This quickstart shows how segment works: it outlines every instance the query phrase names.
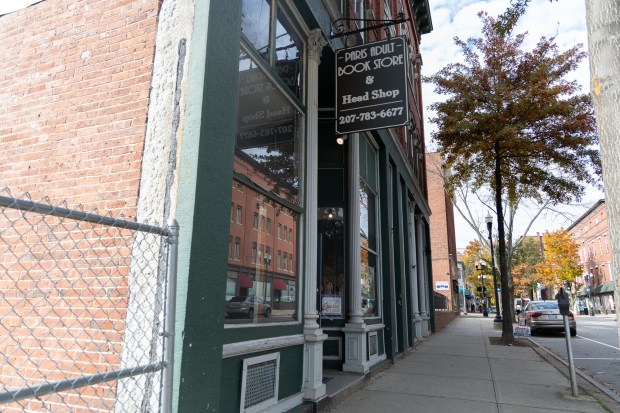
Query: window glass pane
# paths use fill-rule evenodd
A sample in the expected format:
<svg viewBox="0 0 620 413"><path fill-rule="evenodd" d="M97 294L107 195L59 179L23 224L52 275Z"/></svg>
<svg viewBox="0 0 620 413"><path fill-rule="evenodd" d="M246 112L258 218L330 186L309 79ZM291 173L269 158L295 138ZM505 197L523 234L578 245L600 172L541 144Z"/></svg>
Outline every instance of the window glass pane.
<svg viewBox="0 0 620 413"><path fill-rule="evenodd" d="M376 216L375 195L364 181L360 179L360 233L361 245L367 248L374 250L376 249Z"/></svg>
<svg viewBox="0 0 620 413"><path fill-rule="evenodd" d="M276 37L275 42L276 52L276 59L275 68L278 75L284 82L295 96L301 97L302 83L302 58L303 44L294 32L292 31L291 26L285 14L279 9L276 24Z"/></svg>
<svg viewBox="0 0 620 413"><path fill-rule="evenodd" d="M319 272L318 287L320 294L320 299L317 304L322 318L344 318L346 309L345 300L346 283L345 278L345 269L344 208L318 208L318 220Z"/></svg>
<svg viewBox="0 0 620 413"><path fill-rule="evenodd" d="M261 175L260 184L266 191L271 191L292 203L299 204L299 154L301 137L303 132L302 116L291 103L249 56L241 51L239 70L239 82L238 127L235 156L242 162L243 168L238 171L248 176Z"/></svg>
<svg viewBox="0 0 620 413"><path fill-rule="evenodd" d="M376 271L376 256L362 247L360 251L361 257L361 265L360 269L361 273L361 289L362 311L363 317L371 317L378 316L377 288Z"/></svg>
<svg viewBox="0 0 620 413"><path fill-rule="evenodd" d="M376 192L378 188L377 183L377 178L376 151L366 141L367 151L367 158L366 156L367 164L367 174L365 177L366 181L371 189L375 190Z"/></svg>
<svg viewBox="0 0 620 413"><path fill-rule="evenodd" d="M298 243L279 240L276 234L245 229L247 220L242 220L242 224L231 223L230 231L234 238L233 255L228 261L225 324L271 323L292 321L296 319L297 298L294 294L298 273L297 268L292 265L292 255L296 253ZM241 192L234 192L235 204L245 206L244 211L255 210L258 217L264 217L275 225L285 226L295 230L299 221L298 213L289 209L275 198L260 193L258 201L253 190L248 190ZM242 159L235 159L235 169L242 169ZM260 183L262 178L260 174L252 176L253 183ZM285 297L285 304L278 301ZM239 182L245 187L249 184Z"/></svg>
<svg viewBox="0 0 620 413"><path fill-rule="evenodd" d="M246 38L262 56L268 60L270 34L271 0L243 0L242 5L242 23L241 25L242 33Z"/></svg>
<svg viewBox="0 0 620 413"><path fill-rule="evenodd" d="M245 220L231 228L231 233L243 238L239 245L238 261L230 260L230 264L240 268L246 275L235 279L235 295L226 301L226 324L285 322L294 320L297 300L294 287L297 277L297 268L292 266L291 260L281 262L285 252L288 259L297 249L297 244L292 238L286 242L270 231L271 225L277 225L278 229L285 227L287 231L297 231L298 213L287 207L286 201L300 205L299 188L299 149L302 136L302 118L291 103L246 54L242 52L240 62L239 104L238 129L234 165L236 180L241 187L252 185L261 189L233 191L233 202L241 207L243 212L251 217L251 225L259 231L244 231ZM285 289L286 305L273 301L282 296ZM270 251L279 251L275 263ZM284 239L286 233L279 233ZM256 244L256 254L252 249Z"/></svg>
<svg viewBox="0 0 620 413"><path fill-rule="evenodd" d="M359 141L359 161L360 175L362 178L366 178L367 174L367 166L366 157L367 147L366 140L360 138Z"/></svg>

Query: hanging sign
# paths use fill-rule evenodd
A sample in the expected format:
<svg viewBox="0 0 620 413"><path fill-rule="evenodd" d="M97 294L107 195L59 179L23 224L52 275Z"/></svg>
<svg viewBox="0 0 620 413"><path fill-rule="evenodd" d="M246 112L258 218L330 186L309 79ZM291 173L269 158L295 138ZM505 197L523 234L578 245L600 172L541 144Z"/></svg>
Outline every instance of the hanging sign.
<svg viewBox="0 0 620 413"><path fill-rule="evenodd" d="M404 38L398 37L392 39L371 43L356 47L341 49L336 52L336 133L341 134L393 127L402 126L408 123L406 52L406 43Z"/></svg>

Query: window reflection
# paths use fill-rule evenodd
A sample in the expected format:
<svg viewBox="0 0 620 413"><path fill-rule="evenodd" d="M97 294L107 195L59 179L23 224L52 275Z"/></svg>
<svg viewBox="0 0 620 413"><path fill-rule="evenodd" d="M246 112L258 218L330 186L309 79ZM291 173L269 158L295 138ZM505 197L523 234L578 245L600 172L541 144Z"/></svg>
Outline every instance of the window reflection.
<svg viewBox="0 0 620 413"><path fill-rule="evenodd" d="M377 235L378 231L377 214L377 172L376 151L369 143L367 139L360 139L359 155L360 165L359 192L360 228L360 268L361 290L361 305L363 317L375 317L379 315L378 295L377 290L378 286L377 263Z"/></svg>
<svg viewBox="0 0 620 413"><path fill-rule="evenodd" d="M361 296L362 301L361 305L363 317L370 317L378 315L377 295L376 268L376 256L365 249L361 247L361 264L360 268L361 276Z"/></svg>
<svg viewBox="0 0 620 413"><path fill-rule="evenodd" d="M287 30L287 27L291 27L284 13L279 10L276 25L276 59L275 68L278 75L284 82L295 96L301 97L301 79L302 57L303 44L294 32Z"/></svg>
<svg viewBox="0 0 620 413"><path fill-rule="evenodd" d="M235 142L234 175L232 203L240 216L231 221L230 232L233 240L232 255L228 261L226 308L226 324L242 324L292 321L296 319L297 297L297 240L299 216L299 151L302 127L302 115L260 67L242 50L240 55L238 105L238 130Z"/></svg>
<svg viewBox="0 0 620 413"><path fill-rule="evenodd" d="M225 323L232 324L283 322L296 319L297 262L293 260L297 248L298 214L276 198L261 194L256 199L255 192L250 190L241 192L233 191L233 203L245 207L241 208L246 216L241 225L231 222L231 235L235 240L235 252L228 262L225 310L226 314ZM251 224L254 211L261 217L270 220L278 225L285 225L292 231L294 238L287 241L282 240L261 226L255 227ZM264 183L265 177L259 173L252 176L252 183L241 183L245 177L236 174L235 182L245 186ZM247 169L242 157L235 158L235 169ZM276 257L287 256L287 265L276 265Z"/></svg>
<svg viewBox="0 0 620 413"><path fill-rule="evenodd" d="M226 324L281 322L296 320L298 263L299 252L297 248L299 214L302 206L299 192L301 163L300 152L304 127L300 99L295 104L289 99L294 99L287 89L295 96L301 97L303 58L303 44L296 35L279 0L242 0L242 34L239 65L238 118L234 157L232 202L235 214L230 226L230 242L225 303Z"/></svg>
<svg viewBox="0 0 620 413"><path fill-rule="evenodd" d="M319 289L320 295L317 309L322 318L344 318L345 312L345 305L344 301L345 291L344 260L344 208L319 208L318 217L319 276Z"/></svg>
<svg viewBox="0 0 620 413"><path fill-rule="evenodd" d="M239 76L238 130L236 140L236 156L245 158L244 163L249 168L241 172L249 176L260 171L265 177L264 182L267 190L271 191L293 203L299 203L299 152L299 135L303 129L301 123L302 117L292 104L248 55L241 51Z"/></svg>
<svg viewBox="0 0 620 413"><path fill-rule="evenodd" d="M242 33L245 37L264 58L268 59L269 48L270 32L271 0L243 0L242 5L242 26L241 24Z"/></svg>
<svg viewBox="0 0 620 413"><path fill-rule="evenodd" d="M368 248L374 249L376 248L375 225L375 196L365 181L360 180L360 191L359 195L360 205L360 236L362 245Z"/></svg>

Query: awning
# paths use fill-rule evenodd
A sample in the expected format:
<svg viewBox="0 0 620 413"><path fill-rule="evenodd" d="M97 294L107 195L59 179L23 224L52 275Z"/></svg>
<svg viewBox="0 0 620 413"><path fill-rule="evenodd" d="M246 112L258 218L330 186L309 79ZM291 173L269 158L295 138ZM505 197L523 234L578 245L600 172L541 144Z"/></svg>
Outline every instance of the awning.
<svg viewBox="0 0 620 413"><path fill-rule="evenodd" d="M241 275L239 278L239 287L242 288L252 288L253 284L253 282L252 278L246 275Z"/></svg>
<svg viewBox="0 0 620 413"><path fill-rule="evenodd" d="M274 290L287 290L287 286L284 280L280 279L274 279Z"/></svg>
<svg viewBox="0 0 620 413"><path fill-rule="evenodd" d="M591 291L592 295L595 295L609 293L613 293L614 289L613 282L609 282L591 287ZM587 296L589 295L588 288L587 286L586 288L584 288L576 294L579 297Z"/></svg>

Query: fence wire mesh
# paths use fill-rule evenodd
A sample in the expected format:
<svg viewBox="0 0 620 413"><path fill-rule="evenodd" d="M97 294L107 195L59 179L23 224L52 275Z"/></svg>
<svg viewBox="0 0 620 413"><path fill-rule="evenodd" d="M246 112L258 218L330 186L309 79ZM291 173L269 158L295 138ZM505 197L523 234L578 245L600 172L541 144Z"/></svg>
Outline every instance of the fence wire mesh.
<svg viewBox="0 0 620 413"><path fill-rule="evenodd" d="M81 412L161 412L162 370L167 364L164 360L164 343L168 346L165 317L166 280L170 233L167 229L86 212L51 205L49 201L35 203L26 197L15 200L6 189L0 191L0 411L5 413L26 411Z"/></svg>

